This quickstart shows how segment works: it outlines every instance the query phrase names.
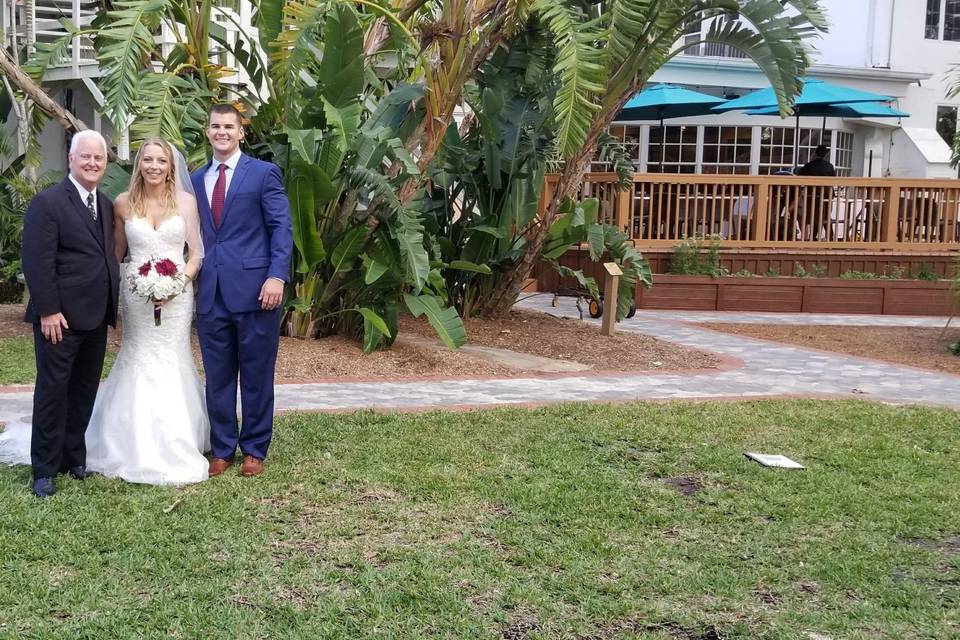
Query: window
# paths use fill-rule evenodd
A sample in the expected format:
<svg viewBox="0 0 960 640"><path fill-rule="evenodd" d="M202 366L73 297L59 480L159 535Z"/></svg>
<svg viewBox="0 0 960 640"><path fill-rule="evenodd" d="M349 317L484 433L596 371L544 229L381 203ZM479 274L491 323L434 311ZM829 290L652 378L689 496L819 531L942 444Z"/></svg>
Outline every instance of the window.
<svg viewBox="0 0 960 640"><path fill-rule="evenodd" d="M610 136L622 144L626 157L633 162L635 169L640 167L640 144L641 126L623 126L613 125L609 130ZM591 163L591 171L596 171L601 172L612 171L612 164L604 158L603 158L599 152Z"/></svg>
<svg viewBox="0 0 960 640"><path fill-rule="evenodd" d="M684 31L681 40L681 45L687 45L699 41L701 36L701 20L698 18L688 18L684 24ZM683 55L699 56L702 45L696 45L682 51Z"/></svg>
<svg viewBox="0 0 960 640"><path fill-rule="evenodd" d="M835 156L834 164L838 176L849 176L852 170L853 150L853 142L854 136L852 132L836 131Z"/></svg>
<svg viewBox="0 0 960 640"><path fill-rule="evenodd" d="M702 174L749 174L751 166L752 127L720 126L705 126L703 137Z"/></svg>
<svg viewBox="0 0 960 640"><path fill-rule="evenodd" d="M955 41L960 41L960 0L927 0L925 22L925 38L934 40Z"/></svg>
<svg viewBox="0 0 960 640"><path fill-rule="evenodd" d="M697 150L697 137L698 127L691 125L669 126L663 128L658 126L650 128L650 141L648 147L648 171L652 173L695 173L697 168L696 160Z"/></svg>
<svg viewBox="0 0 960 640"><path fill-rule="evenodd" d="M957 120L958 108L954 106L937 106L936 130L948 145L952 146L957 129Z"/></svg>
<svg viewBox="0 0 960 640"><path fill-rule="evenodd" d="M718 22L722 24L739 21L739 14L727 14L708 21L704 21L698 18L689 20L684 23L684 31L681 37L680 46L686 45L701 40L714 23ZM714 57L739 58L749 57L739 49L726 44L707 42L689 48L682 51L682 55Z"/></svg>
<svg viewBox="0 0 960 640"><path fill-rule="evenodd" d="M801 166L813 158L813 150L820 144L831 146L832 130L827 130L802 128L798 131L792 127L764 127L761 132L759 172L763 174L771 174L781 170L789 170L797 166ZM795 135L799 135L798 154L799 158L795 161L793 156L794 152Z"/></svg>

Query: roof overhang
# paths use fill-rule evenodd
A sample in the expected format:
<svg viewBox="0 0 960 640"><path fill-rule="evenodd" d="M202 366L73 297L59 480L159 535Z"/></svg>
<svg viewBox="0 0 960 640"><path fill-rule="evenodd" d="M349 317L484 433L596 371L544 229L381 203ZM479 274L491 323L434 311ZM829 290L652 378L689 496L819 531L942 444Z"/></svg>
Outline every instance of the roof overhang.
<svg viewBox="0 0 960 640"><path fill-rule="evenodd" d="M664 67L655 74L651 81L691 83L703 86L738 86L742 88L761 88L770 84L755 63L747 59L682 56L677 56L669 61ZM810 66L806 75L816 78L846 79L870 84L875 87L882 85L893 87L901 87L899 91L883 91L886 95L903 96L908 85L915 84L932 77L933 73L888 69L819 64Z"/></svg>

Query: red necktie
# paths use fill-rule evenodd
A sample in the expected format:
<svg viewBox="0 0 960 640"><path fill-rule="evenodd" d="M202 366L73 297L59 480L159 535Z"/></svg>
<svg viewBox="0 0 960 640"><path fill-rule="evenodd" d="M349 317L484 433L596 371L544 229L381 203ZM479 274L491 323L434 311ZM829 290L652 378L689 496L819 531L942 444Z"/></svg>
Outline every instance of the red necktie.
<svg viewBox="0 0 960 640"><path fill-rule="evenodd" d="M226 183L226 173L227 165L222 162L218 167L219 174L213 190L211 201L211 208L213 220L215 227L219 228L221 222L225 199Z"/></svg>

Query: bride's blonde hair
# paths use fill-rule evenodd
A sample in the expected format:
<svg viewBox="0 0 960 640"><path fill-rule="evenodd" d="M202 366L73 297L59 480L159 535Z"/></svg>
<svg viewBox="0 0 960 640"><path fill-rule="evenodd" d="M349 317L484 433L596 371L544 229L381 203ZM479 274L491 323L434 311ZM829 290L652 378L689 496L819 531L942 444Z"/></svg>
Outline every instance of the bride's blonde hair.
<svg viewBox="0 0 960 640"><path fill-rule="evenodd" d="M153 145L161 148L166 156L168 163L168 169L160 200L165 214L177 211L175 174L176 170L174 155L172 148L168 142L161 138L150 138L143 141L137 154L134 164L134 170L131 177L128 193L128 207L131 214L137 217L145 217L146 213L145 209L144 182L140 166L144 151L147 147Z"/></svg>

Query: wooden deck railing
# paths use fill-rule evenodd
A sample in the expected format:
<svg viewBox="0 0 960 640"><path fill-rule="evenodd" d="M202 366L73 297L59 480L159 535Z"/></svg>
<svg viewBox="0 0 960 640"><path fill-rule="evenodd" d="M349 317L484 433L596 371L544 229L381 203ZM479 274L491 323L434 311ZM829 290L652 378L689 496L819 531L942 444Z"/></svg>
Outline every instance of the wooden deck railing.
<svg viewBox="0 0 960 640"><path fill-rule="evenodd" d="M618 192L616 174L588 173L579 196L599 198L601 219L625 231L639 247L669 246L688 236L716 236L724 247L812 249L846 248L850 249L923 251L960 249L960 180L938 180L878 178L822 178L791 176L692 175L635 174L632 188ZM558 176L549 175L541 202L547 202L555 187Z"/></svg>

